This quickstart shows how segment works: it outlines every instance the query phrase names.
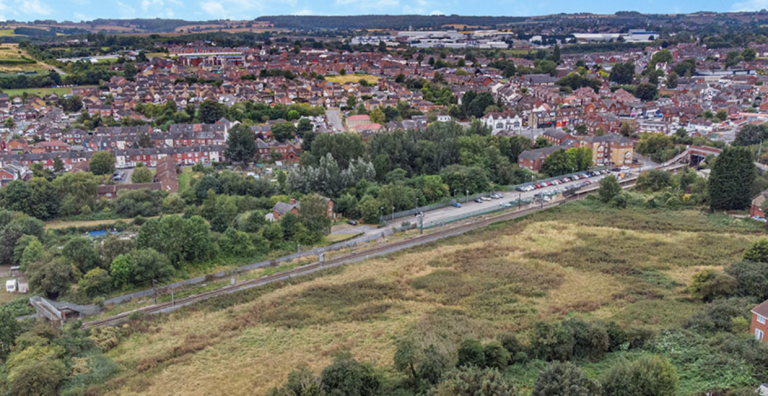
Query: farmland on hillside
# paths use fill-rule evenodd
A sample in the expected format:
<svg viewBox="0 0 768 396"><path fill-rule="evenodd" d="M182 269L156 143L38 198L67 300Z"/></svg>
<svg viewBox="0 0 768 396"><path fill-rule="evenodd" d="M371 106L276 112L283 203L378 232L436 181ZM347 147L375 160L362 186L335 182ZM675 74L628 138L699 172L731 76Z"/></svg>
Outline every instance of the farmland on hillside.
<svg viewBox="0 0 768 396"><path fill-rule="evenodd" d="M18 47L18 44L0 44L0 73L39 72L51 69L51 67L34 60L28 53Z"/></svg>
<svg viewBox="0 0 768 396"><path fill-rule="evenodd" d="M524 339L537 321L555 321L574 316L590 320L607 320L659 333L667 346L684 343L662 331L679 329L704 304L692 299L684 288L701 268L721 268L737 260L762 231L755 223L702 212L609 208L590 200L567 205L514 222L497 224L477 232L381 258L323 272L282 285L273 285L215 299L163 317L137 321L123 327L124 340L106 355L122 367L122 373L99 388L100 394L147 395L263 394L284 382L288 373L304 363L317 374L338 352L349 350L356 359L379 366L390 379L399 377L392 367L396 340L409 336L423 346L433 344L450 356L455 356L457 344L467 336L487 340L502 332L513 331ZM744 385L745 363L724 366L728 373L714 373L699 362L682 359L671 350L662 350L681 373L680 396L710 389L714 381L731 381L728 385ZM504 373L523 394L529 394L542 361L510 366ZM607 366L588 362L583 365L590 376L597 376ZM613 361L635 352L611 352L604 361ZM704 348L704 341L685 344L689 348ZM709 360L702 350L695 350L699 360Z"/></svg>

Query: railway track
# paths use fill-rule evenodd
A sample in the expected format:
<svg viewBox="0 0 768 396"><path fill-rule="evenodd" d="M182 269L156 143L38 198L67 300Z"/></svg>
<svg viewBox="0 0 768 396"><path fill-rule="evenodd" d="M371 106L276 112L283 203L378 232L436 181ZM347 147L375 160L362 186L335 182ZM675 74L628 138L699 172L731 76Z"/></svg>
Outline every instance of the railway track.
<svg viewBox="0 0 768 396"><path fill-rule="evenodd" d="M480 219L464 224L427 234L353 253L323 262L317 262L259 278L178 299L172 302L168 302L151 305L122 313L110 317L83 323L82 328L109 326L124 322L136 313L147 314L155 314L169 312L179 308L215 297L290 279L296 277L307 275L325 269L361 261L457 235L481 228L496 222L514 219L557 206L567 201L562 201L528 208L484 219Z"/></svg>
<svg viewBox="0 0 768 396"><path fill-rule="evenodd" d="M108 326L114 325L128 320L134 313L149 314L155 314L169 312L179 308L212 298L298 277L311 274L320 270L326 269L361 261L447 238L485 227L496 222L510 220L548 209L575 200L582 199L588 195L597 191L598 187L596 184L586 189L579 191L573 196L565 200L533 206L520 210L486 218L481 217L471 222L444 229L428 234L418 236L346 255L323 262L317 262L259 278L178 299L172 302L151 305L105 318L83 323L82 328ZM622 180L622 187L626 189L634 185L637 177Z"/></svg>

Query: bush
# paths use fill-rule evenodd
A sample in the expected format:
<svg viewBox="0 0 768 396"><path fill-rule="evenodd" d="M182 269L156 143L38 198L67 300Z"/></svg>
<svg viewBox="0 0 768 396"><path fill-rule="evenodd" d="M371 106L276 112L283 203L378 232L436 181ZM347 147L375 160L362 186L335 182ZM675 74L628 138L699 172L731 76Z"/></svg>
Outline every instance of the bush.
<svg viewBox="0 0 768 396"><path fill-rule="evenodd" d="M600 180L598 192L600 199L603 203L608 203L621 193L622 189L616 177L612 175L610 175Z"/></svg>
<svg viewBox="0 0 768 396"><path fill-rule="evenodd" d="M51 359L43 361L34 361L29 363L18 369L18 373L14 377L10 384L11 395L19 396L30 396L53 395L57 394L57 390L66 373L65 367L62 361Z"/></svg>
<svg viewBox="0 0 768 396"><path fill-rule="evenodd" d="M492 342L485 345L483 349L485 367L490 368L495 368L503 371L508 365L510 361L510 353L504 348L500 342Z"/></svg>
<svg viewBox="0 0 768 396"><path fill-rule="evenodd" d="M701 299L706 302L710 302L719 297L727 297L733 294L737 285L736 279L730 276L711 269L706 269L694 275L688 289L692 296L696 298Z"/></svg>
<svg viewBox="0 0 768 396"><path fill-rule="evenodd" d="M610 347L610 342L606 327L596 323L587 323L577 319L571 319L563 323L565 327L569 328L573 336L574 343L573 346L573 357L582 359L588 358L594 361L599 360Z"/></svg>
<svg viewBox="0 0 768 396"><path fill-rule="evenodd" d="M354 359L347 353L342 353L337 356L332 364L324 369L321 374L322 384L322 389L327 396L370 396L378 394L381 385L381 379L369 364L361 364Z"/></svg>
<svg viewBox="0 0 768 396"><path fill-rule="evenodd" d="M542 322L537 322L534 327L531 333L530 345L533 353L536 358L548 361L552 361L556 360L563 361L570 360L573 355L573 349L575 341L571 329L559 324Z"/></svg>
<svg viewBox="0 0 768 396"><path fill-rule="evenodd" d="M595 396L599 395L599 388L596 384L589 380L585 374L576 366L570 363L564 363L556 362L548 365L537 379L531 394L533 396Z"/></svg>
<svg viewBox="0 0 768 396"><path fill-rule="evenodd" d="M763 238L755 241L751 244L749 248L745 251L743 259L747 261L763 263L768 263L768 240Z"/></svg>
<svg viewBox="0 0 768 396"><path fill-rule="evenodd" d="M462 342L457 352L458 354L458 366L475 366L481 368L485 367L485 359L483 346L478 340L472 339L464 339Z"/></svg>
<svg viewBox="0 0 768 396"><path fill-rule="evenodd" d="M620 362L612 367L604 376L602 380L604 396L674 396L677 390L678 378L676 370L666 358L655 355L646 355L639 358L630 364L624 362Z"/></svg>
<svg viewBox="0 0 768 396"><path fill-rule="evenodd" d="M744 261L733 264L726 269L726 273L736 279L736 286L734 291L736 295L743 296L748 296L755 297L762 301L768 299L768 263Z"/></svg>
<svg viewBox="0 0 768 396"><path fill-rule="evenodd" d="M465 366L448 373L443 380L430 394L432 396L514 396L518 393L516 393L513 386L508 383L504 376L495 369L483 369L473 366Z"/></svg>

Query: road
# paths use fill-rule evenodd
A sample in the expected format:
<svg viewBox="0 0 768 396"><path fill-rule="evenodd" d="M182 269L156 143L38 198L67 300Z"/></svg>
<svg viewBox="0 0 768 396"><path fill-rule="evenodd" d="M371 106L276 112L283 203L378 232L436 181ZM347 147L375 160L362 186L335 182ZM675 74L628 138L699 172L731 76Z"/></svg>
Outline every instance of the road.
<svg viewBox="0 0 768 396"><path fill-rule="evenodd" d="M332 108L326 111L326 115L330 124L333 129L335 133L340 133L344 131L344 127L341 113L340 109Z"/></svg>

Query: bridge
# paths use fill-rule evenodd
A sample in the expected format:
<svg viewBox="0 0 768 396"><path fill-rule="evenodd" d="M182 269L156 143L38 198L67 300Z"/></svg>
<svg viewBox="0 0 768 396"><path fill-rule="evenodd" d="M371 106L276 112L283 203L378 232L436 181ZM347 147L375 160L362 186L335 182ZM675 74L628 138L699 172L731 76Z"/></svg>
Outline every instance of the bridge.
<svg viewBox="0 0 768 396"><path fill-rule="evenodd" d="M677 163L684 162L689 164L692 166L696 166L710 155L719 156L722 150L717 148L704 146L688 146L685 150L672 159L661 164L660 168L665 168Z"/></svg>
<svg viewBox="0 0 768 396"><path fill-rule="evenodd" d="M80 318L96 314L100 312L99 308L95 306L84 306L63 302L54 302L38 296L30 297L29 303L35 308L38 317L43 318L58 324L62 324L69 319Z"/></svg>

